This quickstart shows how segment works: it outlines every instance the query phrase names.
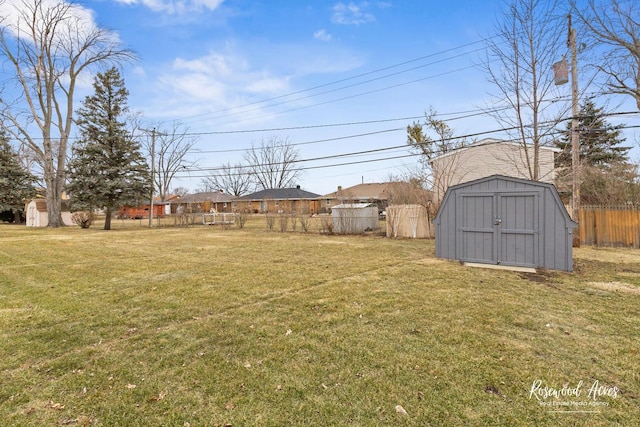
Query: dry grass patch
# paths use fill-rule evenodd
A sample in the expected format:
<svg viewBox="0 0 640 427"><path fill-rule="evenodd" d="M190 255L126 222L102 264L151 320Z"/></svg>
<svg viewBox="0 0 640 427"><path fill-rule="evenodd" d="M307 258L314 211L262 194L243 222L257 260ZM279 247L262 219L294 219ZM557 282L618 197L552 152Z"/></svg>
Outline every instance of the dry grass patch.
<svg viewBox="0 0 640 427"><path fill-rule="evenodd" d="M6 425L321 425L560 425L632 425L640 417L637 343L640 321L638 294L598 289L592 283L640 284L640 251L613 249L576 248L576 273L541 272L536 275L471 268L433 258L433 242L356 236L328 236L315 233L268 232L261 218L249 220L245 229L222 230L210 227L99 230L74 228L41 231L0 225L4 245L0 249L0 420ZM529 394L537 378L552 388L583 381L582 402L594 380L619 390L616 397L602 397L595 413L554 413Z"/></svg>
<svg viewBox="0 0 640 427"><path fill-rule="evenodd" d="M628 293L636 295L640 295L640 287L634 286L626 283L616 282L589 282L588 285L601 290L612 292L619 292Z"/></svg>

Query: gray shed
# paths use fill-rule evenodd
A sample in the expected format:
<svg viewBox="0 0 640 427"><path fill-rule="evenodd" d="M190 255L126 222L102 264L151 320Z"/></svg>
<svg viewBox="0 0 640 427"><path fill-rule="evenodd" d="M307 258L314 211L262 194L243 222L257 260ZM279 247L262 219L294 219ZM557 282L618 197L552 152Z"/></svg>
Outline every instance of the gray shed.
<svg viewBox="0 0 640 427"><path fill-rule="evenodd" d="M448 189L434 221L436 233L436 256L440 258L455 259L465 262L571 271L573 266L572 254L573 230L578 225L569 216L554 186L550 184L506 176L495 175L453 186Z"/></svg>

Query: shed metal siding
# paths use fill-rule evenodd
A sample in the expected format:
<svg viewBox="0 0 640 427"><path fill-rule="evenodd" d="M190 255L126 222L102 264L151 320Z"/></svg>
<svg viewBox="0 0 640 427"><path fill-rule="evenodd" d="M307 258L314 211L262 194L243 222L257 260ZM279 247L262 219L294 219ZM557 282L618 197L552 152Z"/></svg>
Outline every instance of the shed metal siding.
<svg viewBox="0 0 640 427"><path fill-rule="evenodd" d="M571 220L555 189L551 184L495 175L455 186L448 189L442 204L434 221L436 229L436 257L472 262L543 268L570 271L573 267L572 256L572 233L577 224Z"/></svg>

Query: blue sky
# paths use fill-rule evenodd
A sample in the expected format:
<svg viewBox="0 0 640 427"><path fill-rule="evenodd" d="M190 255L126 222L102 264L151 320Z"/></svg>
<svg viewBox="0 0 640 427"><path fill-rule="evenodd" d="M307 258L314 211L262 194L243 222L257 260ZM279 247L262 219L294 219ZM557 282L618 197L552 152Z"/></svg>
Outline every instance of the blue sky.
<svg viewBox="0 0 640 427"><path fill-rule="evenodd" d="M323 194L363 182L382 182L417 161L405 147L362 155L347 154L404 145L406 140L405 127L433 107L461 135L497 130L500 126L487 116L461 117L486 105L491 88L477 65L482 57L482 38L492 36L503 9L503 1L424 1L398 0L376 1L138 0L86 1L83 6L93 11L96 22L115 31L125 45L136 52L140 60L123 68L131 109L142 113L145 123L169 127L176 120L199 138L191 157L202 170L192 170L173 183L195 191L206 170L224 163L241 161L243 150L273 138L287 139L298 147L301 159L346 155L336 158L301 162L305 169L298 184L308 191ZM558 88L558 95L569 94L568 85ZM340 162L350 165L327 167ZM501 137L498 133L485 136Z"/></svg>

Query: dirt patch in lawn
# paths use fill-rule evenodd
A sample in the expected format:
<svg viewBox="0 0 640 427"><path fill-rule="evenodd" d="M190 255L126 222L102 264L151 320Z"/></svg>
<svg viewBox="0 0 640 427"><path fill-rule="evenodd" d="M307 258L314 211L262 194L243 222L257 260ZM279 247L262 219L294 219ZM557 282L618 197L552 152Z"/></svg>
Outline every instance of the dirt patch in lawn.
<svg viewBox="0 0 640 427"><path fill-rule="evenodd" d="M588 285L597 289L612 292L620 292L632 294L636 295L640 295L640 287L625 283L621 282L589 282Z"/></svg>

